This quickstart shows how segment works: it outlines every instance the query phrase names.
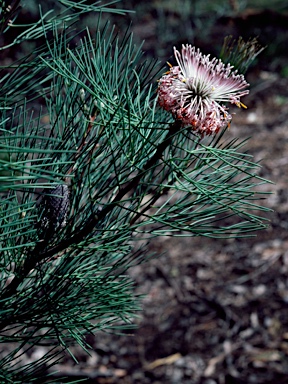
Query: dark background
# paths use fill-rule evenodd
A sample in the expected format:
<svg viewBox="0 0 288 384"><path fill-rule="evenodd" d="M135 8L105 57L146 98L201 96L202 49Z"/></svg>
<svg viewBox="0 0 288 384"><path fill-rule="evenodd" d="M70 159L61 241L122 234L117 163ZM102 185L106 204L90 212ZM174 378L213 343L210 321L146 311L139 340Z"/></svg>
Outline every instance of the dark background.
<svg viewBox="0 0 288 384"><path fill-rule="evenodd" d="M275 384L288 383L288 210L288 40L288 4L285 0L231 1L173 0L136 1L126 0L114 6L133 10L137 12L123 16L105 15L121 35L131 23L136 45L145 40L143 48L147 57L159 58L163 62L172 61L173 46L180 48L182 43L191 43L213 56L219 53L225 36L232 34L236 38L258 37L259 42L266 47L247 74L248 80L251 84L251 93L243 102L248 106L248 110L238 110L226 138L250 138L245 148L262 166L259 174L275 183L262 185L264 191L271 192L262 203L272 211L264 215L270 220L269 228L248 239L217 240L198 238L159 238L151 243L151 249L162 255L130 271L137 294L144 294L143 309L136 322L139 328L124 335L112 335L100 333L89 341L93 347L90 357L77 348L74 352L79 360L79 366L68 358L58 367L61 373L66 372L68 379L86 377L92 383L233 384ZM35 48L35 42L27 42L15 50L11 48L1 60L12 60ZM27 2L27 10L19 16L25 19L37 17L34 12L35 2L31 0ZM94 29L97 17L90 16L82 22ZM34 353L41 354L41 348Z"/></svg>

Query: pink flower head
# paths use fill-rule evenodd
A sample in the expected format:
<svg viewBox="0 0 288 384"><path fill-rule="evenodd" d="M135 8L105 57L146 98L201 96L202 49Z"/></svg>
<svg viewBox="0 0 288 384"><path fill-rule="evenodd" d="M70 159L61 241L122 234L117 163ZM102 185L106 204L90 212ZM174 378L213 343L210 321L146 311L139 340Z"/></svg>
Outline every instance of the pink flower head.
<svg viewBox="0 0 288 384"><path fill-rule="evenodd" d="M243 75L237 73L230 64L226 65L220 60L213 58L212 61L208 55L203 55L200 50L190 45L183 45L181 54L174 46L174 54L179 66L170 66L170 70L159 79L158 94L158 102L160 106L173 114L175 118L181 120L184 125L191 125L194 131L203 135L210 135L216 133L222 128L228 126L232 118L227 109L222 103L230 102L240 107L245 105L240 102L240 97L246 95L250 92L246 89L249 85L246 81Z"/></svg>

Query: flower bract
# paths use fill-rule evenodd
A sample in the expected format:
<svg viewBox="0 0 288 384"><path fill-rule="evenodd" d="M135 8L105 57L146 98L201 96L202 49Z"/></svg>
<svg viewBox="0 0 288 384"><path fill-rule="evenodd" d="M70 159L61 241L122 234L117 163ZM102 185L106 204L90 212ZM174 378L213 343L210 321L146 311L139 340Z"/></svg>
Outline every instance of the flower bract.
<svg viewBox="0 0 288 384"><path fill-rule="evenodd" d="M162 76L159 81L158 92L158 102L161 107L172 113L175 118L181 120L184 126L191 126L194 131L202 135L209 135L217 133L221 129L228 126L232 118L228 111L226 103L236 104L238 107L245 106L239 99L250 92L246 89L249 85L242 74L237 73L230 64L225 65L222 61L216 58L210 59L210 55L205 55L201 53L199 49L187 44L182 46L181 54L174 46L174 53L178 66L170 66L170 70Z"/></svg>

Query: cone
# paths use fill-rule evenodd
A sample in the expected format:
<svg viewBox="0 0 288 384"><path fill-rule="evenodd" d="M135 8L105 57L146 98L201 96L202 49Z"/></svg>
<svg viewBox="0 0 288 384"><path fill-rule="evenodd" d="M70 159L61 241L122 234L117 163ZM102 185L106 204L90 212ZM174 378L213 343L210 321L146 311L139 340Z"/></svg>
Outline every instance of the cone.
<svg viewBox="0 0 288 384"><path fill-rule="evenodd" d="M39 238L45 239L50 238L54 235L57 230L66 226L69 206L69 193L68 186L64 184L59 184L52 188L45 190L45 195L43 195L39 205L39 218L37 224L39 231Z"/></svg>

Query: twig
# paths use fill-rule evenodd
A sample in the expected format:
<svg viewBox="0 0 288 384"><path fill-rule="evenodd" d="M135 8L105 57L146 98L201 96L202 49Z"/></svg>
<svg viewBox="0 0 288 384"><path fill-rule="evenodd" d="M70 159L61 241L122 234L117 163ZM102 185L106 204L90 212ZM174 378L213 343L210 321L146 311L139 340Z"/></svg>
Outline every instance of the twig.
<svg viewBox="0 0 288 384"><path fill-rule="evenodd" d="M100 211L96 215L92 213L85 226L73 235L61 241L60 243L49 250L45 250L41 254L41 244L36 245L35 249L27 256L21 271L2 292L0 298L1 302L16 293L18 287L33 268L40 262L45 259L49 258L65 249L73 244L77 243L90 233L92 232L97 223L103 219L121 200L130 190L136 187L143 176L161 157L166 148L171 144L174 136L178 133L182 126L181 121L177 120L171 124L165 139L158 145L154 154L139 171L137 175L122 188L120 188L117 194L111 203L107 205Z"/></svg>
<svg viewBox="0 0 288 384"><path fill-rule="evenodd" d="M62 241L57 245L43 254L42 257L50 257L59 252L63 250L69 246L79 241L88 234L92 231L96 224L106 216L109 212L113 210L118 203L126 194L138 184L144 174L148 170L160 159L162 154L167 147L171 144L172 140L175 135L180 129L182 125L180 121L176 120L170 127L167 134L165 139L159 144L154 154L147 162L134 178L129 182L124 187L119 189L118 193L110 204L105 206L97 215L91 214L90 218L84 227L80 230L73 236L68 239Z"/></svg>
<svg viewBox="0 0 288 384"><path fill-rule="evenodd" d="M86 139L90 132L93 126L93 124L97 116L97 110L96 106L95 106L92 111L89 121L87 129L83 136L82 140L79 147L78 146L77 151L75 157L75 161L74 165L71 166L67 173L67 176L71 174L74 168L76 161L79 157L83 148L86 143Z"/></svg>

